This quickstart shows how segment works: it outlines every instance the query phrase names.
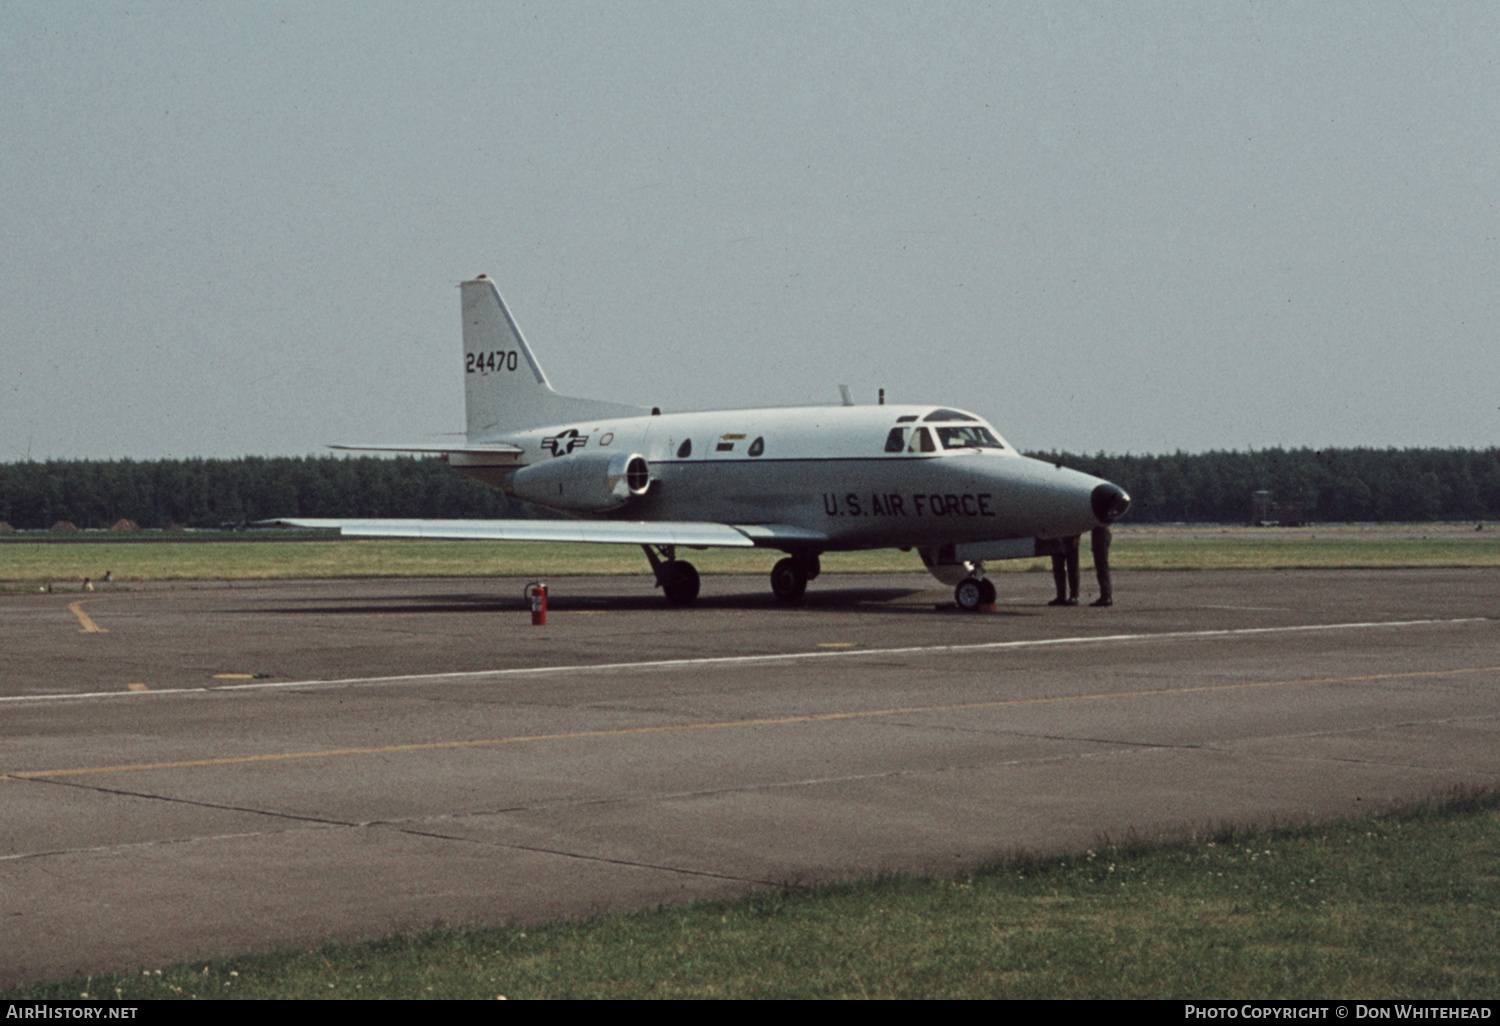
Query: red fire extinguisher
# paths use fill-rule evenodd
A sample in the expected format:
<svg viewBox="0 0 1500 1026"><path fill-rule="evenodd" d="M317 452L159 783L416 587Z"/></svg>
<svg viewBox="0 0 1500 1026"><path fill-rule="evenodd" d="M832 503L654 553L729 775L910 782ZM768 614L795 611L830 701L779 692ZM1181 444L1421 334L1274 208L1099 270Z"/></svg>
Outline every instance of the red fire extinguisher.
<svg viewBox="0 0 1500 1026"><path fill-rule="evenodd" d="M524 593L530 604L532 625L541 626L546 626L547 600L547 589L545 583L535 580L527 585Z"/></svg>

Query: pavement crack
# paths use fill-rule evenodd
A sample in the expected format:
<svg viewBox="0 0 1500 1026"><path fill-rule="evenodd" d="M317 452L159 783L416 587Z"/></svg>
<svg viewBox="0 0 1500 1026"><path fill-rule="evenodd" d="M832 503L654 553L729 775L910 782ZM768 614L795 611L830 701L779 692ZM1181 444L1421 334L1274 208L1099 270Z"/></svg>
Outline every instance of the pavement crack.
<svg viewBox="0 0 1500 1026"><path fill-rule="evenodd" d="M1349 737L1364 734L1373 735L1395 730L1436 726L1444 726L1457 723L1476 723L1496 720L1493 714L1483 713L1424 719L1399 720L1390 722L1290 733L1260 735L1208 743L1198 746L1218 750L1244 747L1251 744L1264 744L1269 742L1296 741L1310 738ZM1363 761L1347 758L1314 756L1319 761Z"/></svg>
<svg viewBox="0 0 1500 1026"><path fill-rule="evenodd" d="M32 777L27 782L71 788L77 790L179 804L201 808L235 812L308 823L331 826L357 827L365 824L323 817L285 812L157 794L79 783L72 781Z"/></svg>
<svg viewBox="0 0 1500 1026"><path fill-rule="evenodd" d="M1116 738L1100 738L1071 735L1054 735L1042 733L1023 733L1009 732L1012 737L1058 741L1070 741L1128 749L1136 748L1152 750L1201 750L1210 746L1198 743L1169 743L1127 740Z"/></svg>
<svg viewBox="0 0 1500 1026"><path fill-rule="evenodd" d="M546 800L523 804L447 813L436 816L413 817L406 820L386 820L381 824L404 830L403 822L443 820L447 821L530 813L546 813L564 809L634 805L705 798L741 794L869 781L896 779L966 771L974 768L979 763L954 763L935 767L910 767L868 772L788 780L778 780L665 792L653 792L600 797ZM1032 756L981 764L988 766L1020 766L1067 762L1098 757L1103 753L1090 752L1061 755ZM1138 745L1143 748L1169 750L1174 746L1154 745ZM1178 748L1201 748L1205 746L1192 745Z"/></svg>
<svg viewBox="0 0 1500 1026"><path fill-rule="evenodd" d="M396 827L401 832L410 835L562 857L577 860L698 877L769 886L780 886L779 882L736 875L599 855L594 855L543 846L474 838L402 827Z"/></svg>
<svg viewBox="0 0 1500 1026"><path fill-rule="evenodd" d="M1420 763L1391 761L1375 759L1333 756L1323 757L1300 757L1294 760L1317 763L1332 763L1402 769L1429 772L1442 772L1448 770L1460 769L1463 767L1433 766ZM1492 776L1482 771L1474 771L1478 775Z"/></svg>
<svg viewBox="0 0 1500 1026"><path fill-rule="evenodd" d="M891 719L878 722L910 729L939 733L968 734L1025 739L1072 742L1132 748L1179 750L1195 750L1208 747L1199 743L1172 743L1141 741L1073 735L1063 735L1002 729L984 728L950 724L932 724Z"/></svg>
<svg viewBox="0 0 1500 1026"><path fill-rule="evenodd" d="M308 823L315 829L362 829L385 828L403 835L542 854L583 861L696 877L765 886L783 886L784 882L635 860L588 854L543 846L466 837L401 825L399 821L377 820L361 822L347 822L273 813L261 814ZM237 833L154 839L130 843L74 847L63 847L0 855L0 863L39 860L69 855L114 854L125 851L204 842L239 840L281 835L287 831L242 831ZM190 805L255 812L260 810L241 810L234 807L187 801ZM138 797L157 797L98 788L81 788Z"/></svg>
<svg viewBox="0 0 1500 1026"><path fill-rule="evenodd" d="M65 847L0 855L0 862L15 862L70 855L111 854L134 850L207 842L226 841L274 836L290 832L285 831L249 831L227 834L158 838L142 841L91 846ZM315 827L306 829L333 829L341 824L320 824Z"/></svg>

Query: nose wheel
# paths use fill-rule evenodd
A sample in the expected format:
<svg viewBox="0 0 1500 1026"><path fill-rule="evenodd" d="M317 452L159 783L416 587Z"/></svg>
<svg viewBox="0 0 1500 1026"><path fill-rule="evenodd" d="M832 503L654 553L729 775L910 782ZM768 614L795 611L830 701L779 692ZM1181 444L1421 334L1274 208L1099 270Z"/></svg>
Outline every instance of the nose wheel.
<svg viewBox="0 0 1500 1026"><path fill-rule="evenodd" d="M994 603L998 594L993 583L987 578L967 577L955 587L955 602L960 611L975 612Z"/></svg>

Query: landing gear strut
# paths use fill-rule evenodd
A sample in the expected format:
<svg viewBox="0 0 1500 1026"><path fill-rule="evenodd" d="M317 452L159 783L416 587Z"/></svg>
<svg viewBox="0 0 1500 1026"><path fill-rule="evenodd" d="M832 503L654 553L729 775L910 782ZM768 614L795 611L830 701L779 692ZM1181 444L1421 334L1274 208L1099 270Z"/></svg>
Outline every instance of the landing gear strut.
<svg viewBox="0 0 1500 1026"><path fill-rule="evenodd" d="M700 579L696 568L688 561L675 559L675 545L659 546L660 557L651 545L642 546L656 578L656 585L662 588L667 601L674 606L684 606L692 604L700 594Z"/></svg>
<svg viewBox="0 0 1500 1026"><path fill-rule="evenodd" d="M770 577L773 591L778 600L790 603L801 599L805 593L808 581L816 578L820 572L820 562L817 554L795 554L777 562L773 568Z"/></svg>

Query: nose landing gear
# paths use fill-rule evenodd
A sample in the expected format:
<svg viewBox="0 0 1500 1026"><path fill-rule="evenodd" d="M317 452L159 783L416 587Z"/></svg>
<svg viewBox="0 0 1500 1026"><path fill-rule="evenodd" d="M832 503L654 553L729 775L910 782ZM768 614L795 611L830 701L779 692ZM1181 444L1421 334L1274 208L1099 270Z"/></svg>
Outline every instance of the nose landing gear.
<svg viewBox="0 0 1500 1026"><path fill-rule="evenodd" d="M971 576L963 579L955 588L955 602L960 611L975 612L994 605L998 593L993 582L986 577L975 577Z"/></svg>

